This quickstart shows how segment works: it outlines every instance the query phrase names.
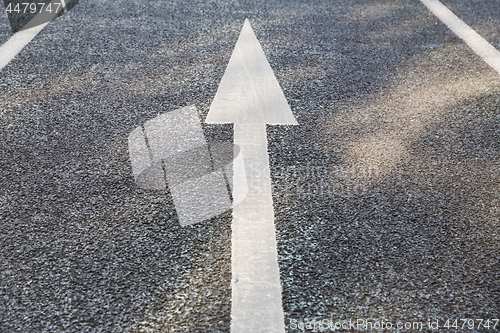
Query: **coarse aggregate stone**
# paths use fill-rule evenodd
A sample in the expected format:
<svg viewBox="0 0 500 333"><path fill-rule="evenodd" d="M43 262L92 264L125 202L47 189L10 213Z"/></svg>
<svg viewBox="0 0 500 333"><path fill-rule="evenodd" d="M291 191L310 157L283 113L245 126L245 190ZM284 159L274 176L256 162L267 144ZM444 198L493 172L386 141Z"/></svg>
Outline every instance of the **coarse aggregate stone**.
<svg viewBox="0 0 500 333"><path fill-rule="evenodd" d="M70 12L52 22L0 73L0 332L228 332L230 326L231 212L189 227L180 227L169 191L146 191L135 186L127 150L127 138L131 131L159 114L195 104L204 120L226 67L244 19L248 17L300 126L267 126L279 261L287 332L296 332L288 325L292 319L419 321L471 318L495 319L500 317L499 181L500 177L500 77L417 1L404 0L388 1L123 1L81 0ZM212 125L203 127L208 141L232 141L232 125ZM490 42L496 39L491 19L483 22L480 15L469 22L484 28ZM0 42L4 42L9 34L0 29Z"/></svg>

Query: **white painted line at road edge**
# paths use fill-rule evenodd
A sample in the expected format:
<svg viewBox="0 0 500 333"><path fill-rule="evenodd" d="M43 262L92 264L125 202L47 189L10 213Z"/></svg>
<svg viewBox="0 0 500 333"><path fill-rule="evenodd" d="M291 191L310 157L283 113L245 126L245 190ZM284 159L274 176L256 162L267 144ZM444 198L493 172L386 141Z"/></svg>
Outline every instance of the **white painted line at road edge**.
<svg viewBox="0 0 500 333"><path fill-rule="evenodd" d="M500 52L476 32L461 20L452 12L438 0L420 0L423 4L451 30L459 37L478 55L488 64L500 74Z"/></svg>
<svg viewBox="0 0 500 333"><path fill-rule="evenodd" d="M30 42L49 22L45 23L26 30L20 31L15 34L5 43L0 47L0 71Z"/></svg>
<svg viewBox="0 0 500 333"><path fill-rule="evenodd" d="M28 29L20 31L16 33L6 42L0 46L0 72L32 39L51 21L47 21L47 22L40 24ZM33 22L39 21L43 14L46 17L43 13L35 16L31 21L26 24L27 25L33 24ZM65 3L63 1L63 7L59 11L55 12L53 16L57 16L58 13L64 9ZM54 0L50 3L53 4L61 0Z"/></svg>

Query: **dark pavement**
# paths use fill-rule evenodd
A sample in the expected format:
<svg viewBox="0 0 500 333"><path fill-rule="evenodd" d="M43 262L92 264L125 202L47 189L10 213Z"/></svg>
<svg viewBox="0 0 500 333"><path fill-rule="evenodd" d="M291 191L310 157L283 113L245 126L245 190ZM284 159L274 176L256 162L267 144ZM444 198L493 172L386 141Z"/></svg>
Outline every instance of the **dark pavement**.
<svg viewBox="0 0 500 333"><path fill-rule="evenodd" d="M205 119L245 18L249 19L300 126L267 126L284 313L288 332L300 332L289 324L293 321L366 319L372 321L423 322L425 332L495 332L494 328L444 328L447 319L500 319L500 74L494 71L417 0L371 1L121 1L82 0L70 12L54 20L0 72L0 332L228 332L231 318L231 212L191 226L181 227L169 192L140 189L135 183L127 149L127 137L135 128L162 113L195 104ZM495 0L466 2L443 0L444 4L499 50L500 46L500 7ZM232 140L232 125L204 125L208 141ZM12 36L6 16L0 19L0 43ZM426 323L439 320L440 330L429 330Z"/></svg>

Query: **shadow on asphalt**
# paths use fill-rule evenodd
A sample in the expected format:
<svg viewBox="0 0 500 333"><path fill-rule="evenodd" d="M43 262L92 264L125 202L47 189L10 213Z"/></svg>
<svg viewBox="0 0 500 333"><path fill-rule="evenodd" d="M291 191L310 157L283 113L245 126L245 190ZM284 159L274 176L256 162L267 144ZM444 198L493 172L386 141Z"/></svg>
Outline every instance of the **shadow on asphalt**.
<svg viewBox="0 0 500 333"><path fill-rule="evenodd" d="M391 320L476 317L493 319L499 312L498 225L498 108L497 77L417 3L403 1L391 2L389 11L357 2L348 7L342 4L291 2L275 7L267 2L222 8L217 2L207 2L203 11L186 4L117 2L114 17L104 16L104 2L82 2L71 12L71 22L86 27L81 34L68 34L55 46L47 46L45 68L33 66L19 73L19 63L36 59L36 48L30 48L0 74L8 85L2 87L0 144L2 176L0 223L2 246L0 308L9 309L7 320L0 327L85 331L95 327L115 331L177 328L186 331L201 329L227 331L230 323L230 214L186 228L180 228L169 193L140 190L134 183L127 154L127 136L134 128L159 114L193 103L206 115L235 43L244 18L248 16L300 125L296 128L268 127L285 319L318 318L384 318ZM414 103L403 104L406 89L413 79L420 84L408 87L415 94L427 89L441 73L457 84L462 96L456 106L438 98L454 95L452 90L435 91L437 100L425 96L418 113L412 113ZM231 140L230 126L206 126L208 141ZM318 194L306 184L334 185L334 191ZM435 63L420 72L423 58ZM426 124L413 128L410 117ZM294 192L289 188L295 183L305 185ZM85 53L76 51L84 45L89 46ZM460 82L469 82L462 92Z"/></svg>

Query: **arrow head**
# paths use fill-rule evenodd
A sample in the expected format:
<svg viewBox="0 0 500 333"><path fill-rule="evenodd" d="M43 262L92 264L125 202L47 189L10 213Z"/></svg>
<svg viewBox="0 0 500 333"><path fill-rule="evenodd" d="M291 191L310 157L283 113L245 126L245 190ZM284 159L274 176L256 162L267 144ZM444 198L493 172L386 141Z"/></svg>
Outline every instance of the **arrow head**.
<svg viewBox="0 0 500 333"><path fill-rule="evenodd" d="M272 69L267 60L261 46L254 33L247 18L246 19L228 65L206 119L205 123L265 123L273 125L298 125L296 120L277 81Z"/></svg>

